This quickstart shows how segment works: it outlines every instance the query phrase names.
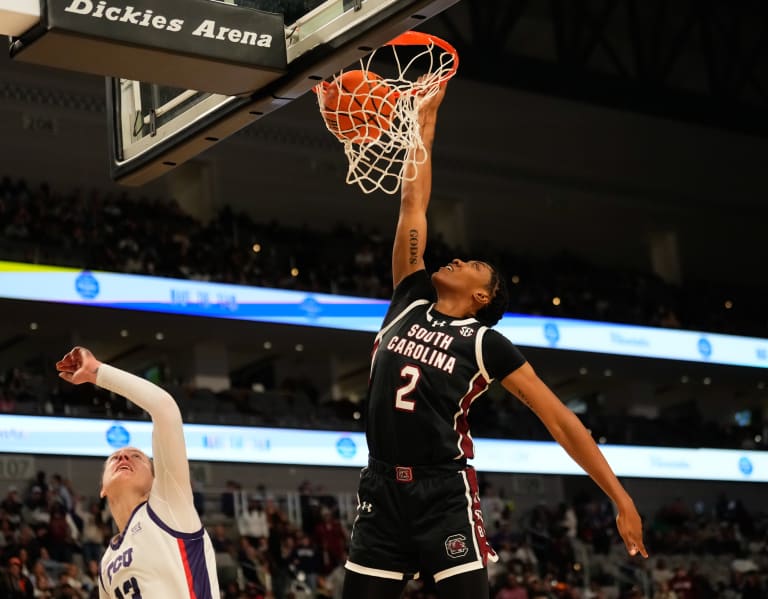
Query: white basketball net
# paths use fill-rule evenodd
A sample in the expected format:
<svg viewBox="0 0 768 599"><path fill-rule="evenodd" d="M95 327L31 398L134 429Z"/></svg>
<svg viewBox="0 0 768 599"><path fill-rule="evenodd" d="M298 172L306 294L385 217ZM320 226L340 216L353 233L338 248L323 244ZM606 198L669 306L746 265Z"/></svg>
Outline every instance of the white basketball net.
<svg viewBox="0 0 768 599"><path fill-rule="evenodd" d="M418 124L418 107L420 102L436 94L440 85L454 74L457 59L454 54L437 45L430 39L425 39L424 44L403 46L395 45L383 46L355 64L369 79L363 79L355 89L343 89L341 82L344 72L340 73L329 83L320 83L315 89L323 118L327 128L343 145L349 164L346 180L348 184L356 183L365 194L380 191L389 194L397 193L405 176L411 181L416 177L418 165L424 163L427 158ZM390 52L394 57L392 77L380 77L370 68L377 54ZM358 100L342 102L338 109L328 110L323 99L327 93L353 94ZM415 168L405 169L408 160Z"/></svg>

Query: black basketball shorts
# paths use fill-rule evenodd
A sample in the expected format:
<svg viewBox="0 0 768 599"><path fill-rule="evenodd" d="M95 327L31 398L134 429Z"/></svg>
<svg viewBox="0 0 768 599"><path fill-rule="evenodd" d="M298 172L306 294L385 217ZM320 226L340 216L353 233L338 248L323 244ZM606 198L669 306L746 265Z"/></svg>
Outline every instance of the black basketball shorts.
<svg viewBox="0 0 768 599"><path fill-rule="evenodd" d="M436 582L449 577L485 567L488 559L496 562L498 558L487 541L480 505L477 478L474 469L462 463L425 467L404 467L392 466L370 458L368 467L362 470L359 486L357 516L353 526L347 569L365 575L396 580L405 580L428 574L432 575Z"/></svg>

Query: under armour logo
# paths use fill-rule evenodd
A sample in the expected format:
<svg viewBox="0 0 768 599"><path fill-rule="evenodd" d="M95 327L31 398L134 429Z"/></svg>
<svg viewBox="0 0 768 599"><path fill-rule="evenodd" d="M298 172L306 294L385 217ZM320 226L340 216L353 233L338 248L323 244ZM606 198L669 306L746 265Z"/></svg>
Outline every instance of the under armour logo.
<svg viewBox="0 0 768 599"><path fill-rule="evenodd" d="M373 507L371 503L363 501L360 506L360 511L364 511L368 513L371 513Z"/></svg>
<svg viewBox="0 0 768 599"><path fill-rule="evenodd" d="M432 322L432 327L442 327L446 325L447 323L447 321L440 321L436 320Z"/></svg>

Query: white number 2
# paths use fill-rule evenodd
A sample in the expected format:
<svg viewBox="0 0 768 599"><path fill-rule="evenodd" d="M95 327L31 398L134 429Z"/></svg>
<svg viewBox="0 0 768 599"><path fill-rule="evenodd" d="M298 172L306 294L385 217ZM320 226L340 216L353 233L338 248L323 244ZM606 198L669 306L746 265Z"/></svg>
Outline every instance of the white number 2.
<svg viewBox="0 0 768 599"><path fill-rule="evenodd" d="M401 377L407 379L404 385L399 388L396 393L396 398L395 405L396 409L412 413L415 409L415 401L405 397L414 390L421 375L420 369L413 365L404 365L400 372Z"/></svg>

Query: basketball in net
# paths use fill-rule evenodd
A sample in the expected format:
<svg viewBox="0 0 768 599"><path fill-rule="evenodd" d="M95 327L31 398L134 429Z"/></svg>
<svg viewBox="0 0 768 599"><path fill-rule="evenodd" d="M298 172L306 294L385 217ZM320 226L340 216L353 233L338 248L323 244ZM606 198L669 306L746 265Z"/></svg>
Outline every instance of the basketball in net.
<svg viewBox="0 0 768 599"><path fill-rule="evenodd" d="M391 115L397 95L377 74L360 70L352 70L341 73L325 90L321 98L321 113L329 130L340 140L360 144L370 143L380 137L381 131L389 128Z"/></svg>
<svg viewBox="0 0 768 599"><path fill-rule="evenodd" d="M357 185L367 194L378 190L392 195L399 190L404 177L416 178L418 168L427 158L418 124L418 110L421 102L437 93L440 87L455 74L458 67L458 54L452 46L438 37L425 33L409 31L399 36L359 61L356 68L340 72L330 81L323 81L315 87L320 111L327 129L342 143L349 163L346 182Z"/></svg>

